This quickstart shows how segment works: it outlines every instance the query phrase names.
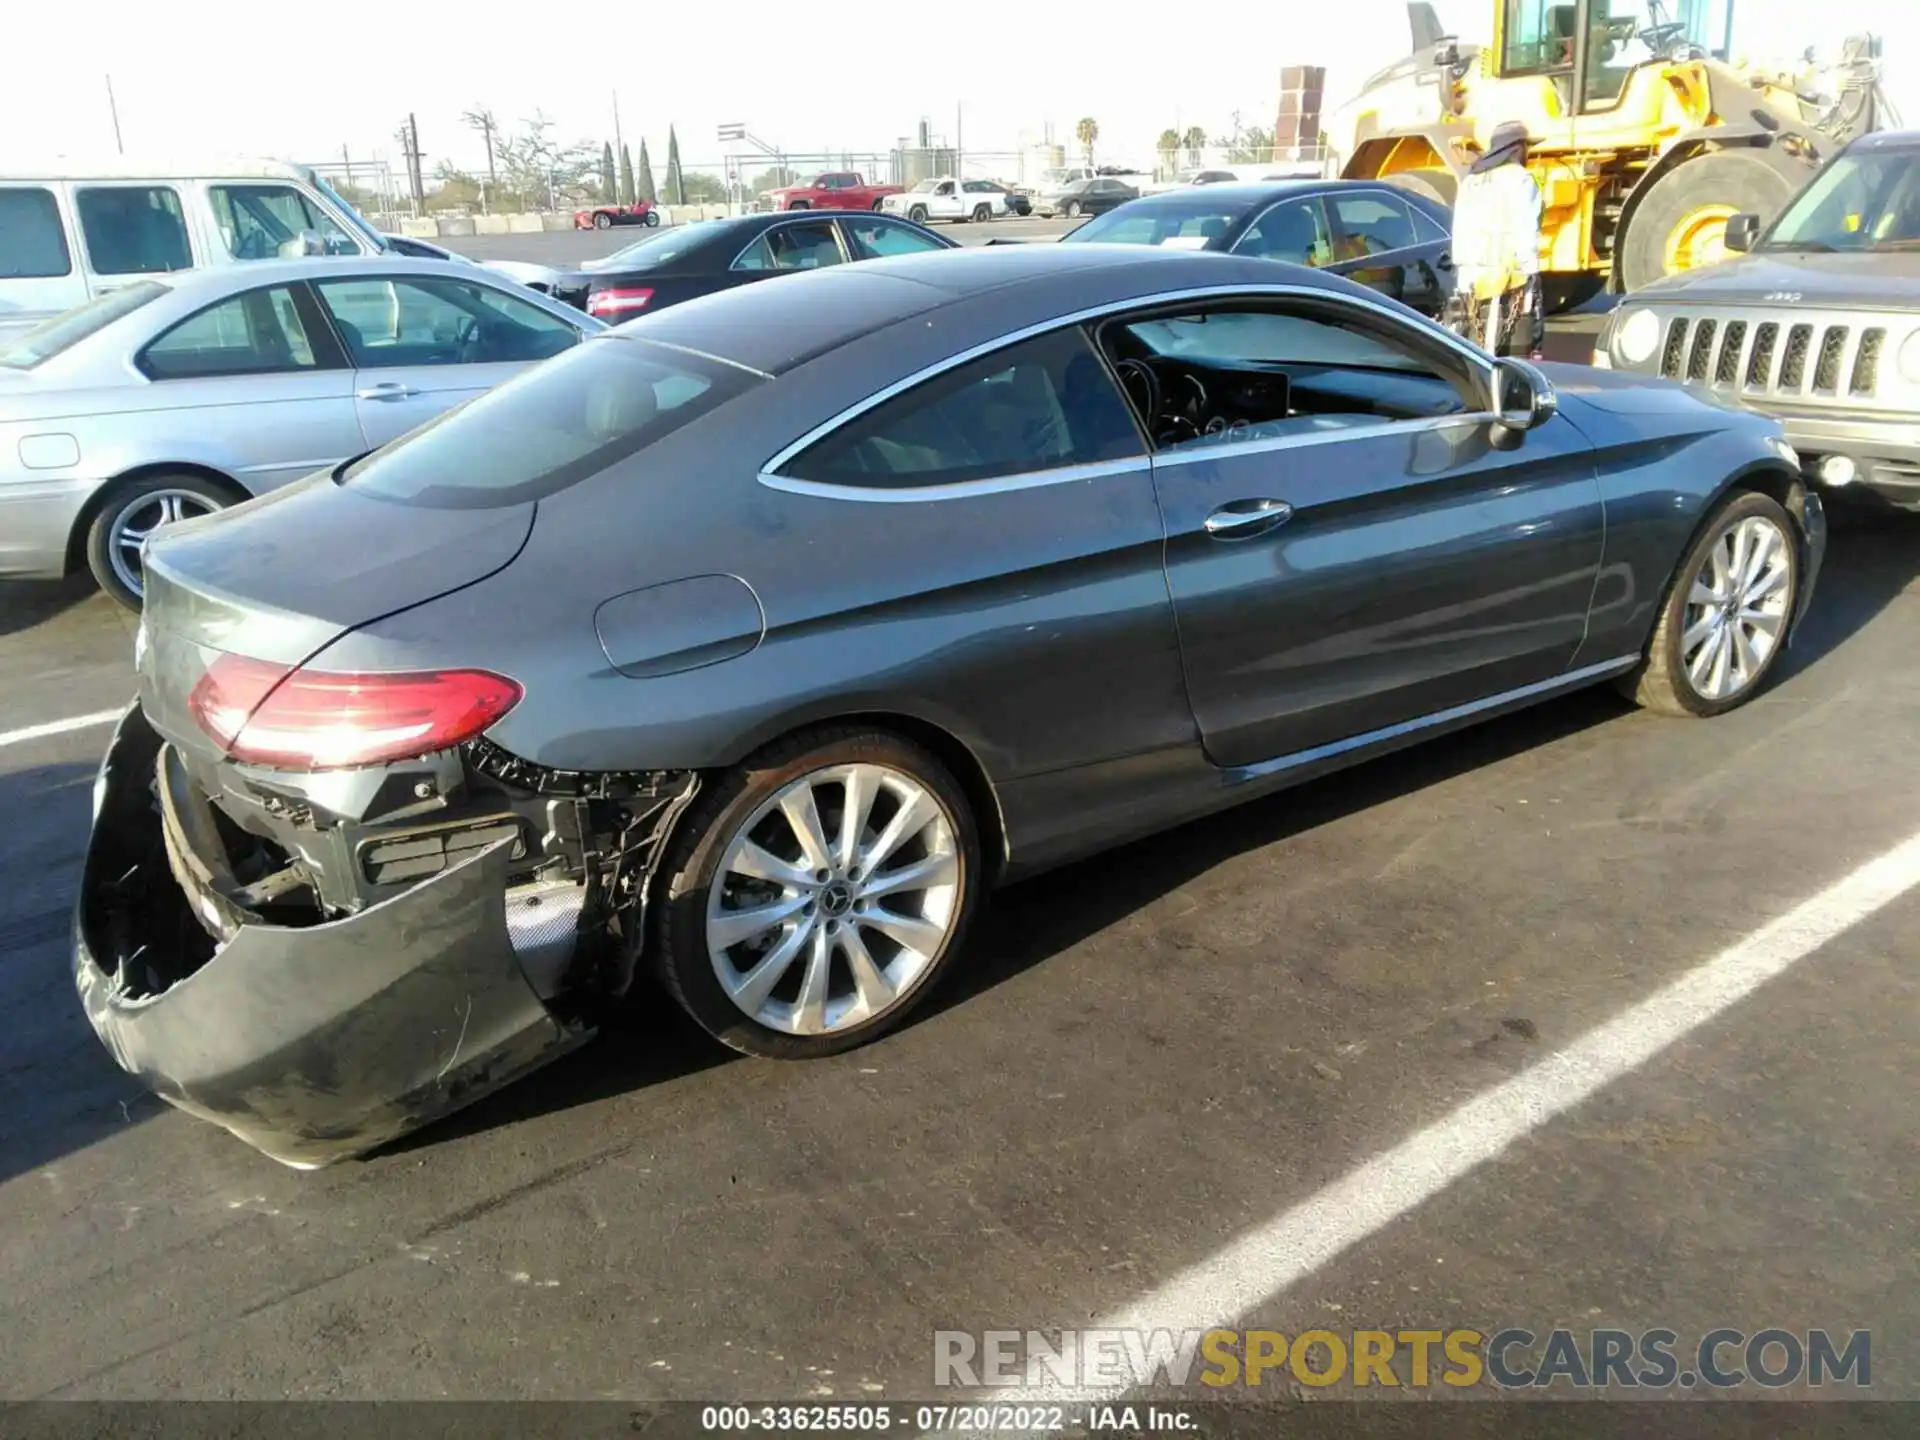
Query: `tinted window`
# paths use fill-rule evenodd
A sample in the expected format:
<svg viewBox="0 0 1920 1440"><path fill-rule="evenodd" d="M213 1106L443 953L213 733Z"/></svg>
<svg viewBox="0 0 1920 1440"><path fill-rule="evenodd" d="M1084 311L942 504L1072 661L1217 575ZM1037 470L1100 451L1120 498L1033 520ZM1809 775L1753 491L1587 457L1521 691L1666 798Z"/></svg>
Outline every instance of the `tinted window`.
<svg viewBox="0 0 1920 1440"><path fill-rule="evenodd" d="M1363 195L1333 195L1332 200L1339 227L1353 253L1342 253L1340 259L1359 258L1409 247L1414 244L1412 224L1405 205L1396 198L1376 193Z"/></svg>
<svg viewBox="0 0 1920 1440"><path fill-rule="evenodd" d="M783 470L794 477L833 483L880 487L924 486L988 479L1141 454L1141 443L1121 399L1096 355L1077 329L1036 338L951 370L851 421L795 458Z"/></svg>
<svg viewBox="0 0 1920 1440"><path fill-rule="evenodd" d="M267 259L279 256L281 247L308 230L319 235L328 255L361 254L361 246L302 192L290 186L278 184L216 185L209 190L212 209L229 254L236 259Z"/></svg>
<svg viewBox="0 0 1920 1440"><path fill-rule="evenodd" d="M60 277L71 273L71 257L57 203L51 191L38 187L0 188L0 279Z"/></svg>
<svg viewBox="0 0 1920 1440"><path fill-rule="evenodd" d="M1162 201L1110 211L1087 222L1063 238L1061 243L1171 244L1185 248L1204 248L1208 243L1222 239L1243 212L1198 197L1176 201Z"/></svg>
<svg viewBox="0 0 1920 1440"><path fill-rule="evenodd" d="M632 339L603 337L524 372L347 468L342 483L381 498L443 508L482 508L514 504L552 494L631 455L760 382L747 371Z"/></svg>
<svg viewBox="0 0 1920 1440"><path fill-rule="evenodd" d="M1228 365L1245 362L1272 364L1319 364L1426 372L1429 367L1402 349L1360 332L1304 315L1259 311L1238 311L1137 322L1127 331L1157 356Z"/></svg>
<svg viewBox="0 0 1920 1440"><path fill-rule="evenodd" d="M190 268L194 261L179 198L171 188L154 186L85 187L76 192L76 205L91 270L100 275L160 273Z"/></svg>
<svg viewBox="0 0 1920 1440"><path fill-rule="evenodd" d="M892 255L909 254L949 248L936 238L904 225L878 219L866 220L844 221L845 231L856 259L872 259Z"/></svg>
<svg viewBox="0 0 1920 1440"><path fill-rule="evenodd" d="M317 362L291 293L285 286L253 290L209 307L172 327L148 345L137 362L155 380L288 372L314 368Z"/></svg>
<svg viewBox="0 0 1920 1440"><path fill-rule="evenodd" d="M120 287L0 342L0 366L27 370L64 351L113 322L167 293L167 287L157 282L142 281Z"/></svg>
<svg viewBox="0 0 1920 1440"><path fill-rule="evenodd" d="M1444 242L1450 239L1448 232L1440 223L1417 206L1408 206L1413 217L1417 241L1421 243Z"/></svg>
<svg viewBox="0 0 1920 1440"><path fill-rule="evenodd" d="M578 331L564 320L494 288L458 278L391 278L317 281L316 287L356 368L537 361L555 355L577 343Z"/></svg>
<svg viewBox="0 0 1920 1440"><path fill-rule="evenodd" d="M1313 266L1324 266L1332 261L1333 247L1323 204L1317 196L1281 201L1264 212L1234 247L1236 253Z"/></svg>
<svg viewBox="0 0 1920 1440"><path fill-rule="evenodd" d="M768 231L747 247L731 268L744 271L782 271L820 268L841 263L842 256L830 222L820 221L811 223L782 225Z"/></svg>

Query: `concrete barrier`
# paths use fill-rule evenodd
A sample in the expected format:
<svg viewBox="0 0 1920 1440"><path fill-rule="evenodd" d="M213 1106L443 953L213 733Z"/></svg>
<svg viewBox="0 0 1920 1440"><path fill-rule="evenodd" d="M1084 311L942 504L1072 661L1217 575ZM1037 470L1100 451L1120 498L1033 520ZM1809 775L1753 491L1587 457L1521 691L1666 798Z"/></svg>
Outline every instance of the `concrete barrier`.
<svg viewBox="0 0 1920 1440"><path fill-rule="evenodd" d="M542 228L546 231L569 231L575 228L573 212L559 213L547 212L542 215Z"/></svg>
<svg viewBox="0 0 1920 1440"><path fill-rule="evenodd" d="M476 235L503 235L508 233L507 218L503 215L487 214L473 217Z"/></svg>
<svg viewBox="0 0 1920 1440"><path fill-rule="evenodd" d="M508 234L541 233L544 229L542 216L537 213L512 214L506 217L508 224Z"/></svg>
<svg viewBox="0 0 1920 1440"><path fill-rule="evenodd" d="M476 233L476 221L474 217L462 217L448 216L438 218L439 233L440 237L460 237L471 236Z"/></svg>

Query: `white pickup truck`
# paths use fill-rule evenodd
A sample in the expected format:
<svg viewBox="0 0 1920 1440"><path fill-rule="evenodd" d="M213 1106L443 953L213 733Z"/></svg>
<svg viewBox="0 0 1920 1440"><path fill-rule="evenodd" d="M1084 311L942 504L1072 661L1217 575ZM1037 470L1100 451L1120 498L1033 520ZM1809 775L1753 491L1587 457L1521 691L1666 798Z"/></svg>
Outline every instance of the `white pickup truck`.
<svg viewBox="0 0 1920 1440"><path fill-rule="evenodd" d="M907 191L885 197L881 205L885 212L922 223L933 220L963 222L1005 217L1013 212L1010 193L995 182L944 177L922 181Z"/></svg>

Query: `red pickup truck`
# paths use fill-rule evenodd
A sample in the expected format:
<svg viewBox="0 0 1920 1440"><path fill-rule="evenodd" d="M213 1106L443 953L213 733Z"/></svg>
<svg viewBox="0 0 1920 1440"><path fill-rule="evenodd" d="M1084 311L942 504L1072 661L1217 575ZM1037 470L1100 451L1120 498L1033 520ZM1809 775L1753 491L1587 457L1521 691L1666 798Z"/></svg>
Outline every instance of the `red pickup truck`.
<svg viewBox="0 0 1920 1440"><path fill-rule="evenodd" d="M862 174L855 172L823 172L807 182L770 191L768 197L777 209L799 210L812 208L878 210L885 197L902 192L899 186L868 184Z"/></svg>

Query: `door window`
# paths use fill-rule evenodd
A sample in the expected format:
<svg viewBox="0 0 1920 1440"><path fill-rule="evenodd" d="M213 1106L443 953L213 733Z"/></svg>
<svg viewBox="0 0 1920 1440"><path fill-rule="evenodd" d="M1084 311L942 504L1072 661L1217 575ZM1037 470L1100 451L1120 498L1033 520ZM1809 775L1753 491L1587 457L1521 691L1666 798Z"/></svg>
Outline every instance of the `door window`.
<svg viewBox="0 0 1920 1440"><path fill-rule="evenodd" d="M76 192L76 205L90 267L101 276L159 273L191 268L194 262L180 199L172 188L159 186L84 187Z"/></svg>
<svg viewBox="0 0 1920 1440"><path fill-rule="evenodd" d="M948 248L935 238L905 225L892 223L880 219L862 220L845 222L845 230L852 250L856 259L873 259L893 255L918 253Z"/></svg>
<svg viewBox="0 0 1920 1440"><path fill-rule="evenodd" d="M230 255L238 260L267 259L278 257L282 246L306 232L318 233L328 255L357 255L362 248L324 211L299 189L279 184L228 184L209 186L210 204Z"/></svg>
<svg viewBox="0 0 1920 1440"><path fill-rule="evenodd" d="M1640 37L1659 21L1652 11L1665 9L1653 0L1602 0L1593 7L1583 79L1582 109L1605 109L1619 102L1627 77L1636 66L1655 60L1655 51Z"/></svg>
<svg viewBox="0 0 1920 1440"><path fill-rule="evenodd" d="M978 481L1142 454L1141 442L1123 402L1081 331L1070 329L1039 336L951 370L848 422L782 468L793 477L830 483L886 488Z"/></svg>
<svg viewBox="0 0 1920 1440"><path fill-rule="evenodd" d="M1501 68L1504 73L1533 73L1572 68L1577 5L1573 3L1558 3L1554 0L1505 0Z"/></svg>
<svg viewBox="0 0 1920 1440"><path fill-rule="evenodd" d="M1324 206L1318 197L1286 200L1271 207L1263 214L1234 247L1236 253L1312 266L1324 266L1332 262L1333 247Z"/></svg>
<svg viewBox="0 0 1920 1440"><path fill-rule="evenodd" d="M315 281L315 286L356 368L525 362L547 359L575 345L580 333L566 321L516 297L477 282L452 278L397 277Z"/></svg>
<svg viewBox="0 0 1920 1440"><path fill-rule="evenodd" d="M1397 198L1378 192L1356 195L1334 195L1333 207L1341 235L1338 253L1341 260L1365 258L1411 247L1415 244L1412 220L1404 203Z"/></svg>
<svg viewBox="0 0 1920 1440"><path fill-rule="evenodd" d="M0 187L0 279L52 278L70 275L72 268L70 252L57 202L51 191L41 187Z"/></svg>
<svg viewBox="0 0 1920 1440"><path fill-rule="evenodd" d="M830 222L823 221L784 225L765 232L742 252L731 267L738 271L783 271L822 268L841 263L842 256Z"/></svg>
<svg viewBox="0 0 1920 1440"><path fill-rule="evenodd" d="M1159 450L1176 451L1245 441L1278 439L1396 421L1416 421L1466 413L1478 405L1477 381L1463 360L1433 338L1333 302L1279 302L1266 305L1221 307L1106 326L1102 340L1144 425Z"/></svg>
<svg viewBox="0 0 1920 1440"><path fill-rule="evenodd" d="M316 368L316 357L292 293L286 286L256 289L203 309L151 341L136 361L146 375L161 380L291 372Z"/></svg>

